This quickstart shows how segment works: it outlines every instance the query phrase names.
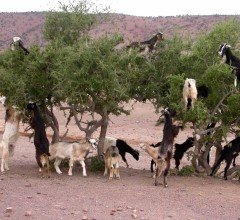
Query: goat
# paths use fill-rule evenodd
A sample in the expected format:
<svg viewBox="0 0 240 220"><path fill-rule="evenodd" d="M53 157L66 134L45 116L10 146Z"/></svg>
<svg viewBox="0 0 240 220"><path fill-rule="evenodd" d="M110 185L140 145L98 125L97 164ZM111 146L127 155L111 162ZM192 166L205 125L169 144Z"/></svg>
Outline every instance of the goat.
<svg viewBox="0 0 240 220"><path fill-rule="evenodd" d="M210 176L214 176L213 175L216 169L221 163L224 159L226 162L226 166L224 170L224 179L227 180L227 171L229 168L232 162L232 160L236 158L240 151L240 137L237 137L231 141L226 145L225 145L223 150L222 151L220 155L220 157L216 163L213 167Z"/></svg>
<svg viewBox="0 0 240 220"><path fill-rule="evenodd" d="M67 142L57 142L49 146L49 151L51 156L48 158L51 160L55 159L54 165L55 169L58 174L62 174L62 173L59 167L60 164L63 159L68 158L69 160L69 168L68 175L72 175L72 171L74 162L79 161L79 162L82 166L83 172L83 176L87 176L86 172L85 163L84 161L88 154L91 147L96 148L96 141L93 139L85 139L80 142L75 142L71 143Z"/></svg>
<svg viewBox="0 0 240 220"><path fill-rule="evenodd" d="M125 162L127 167L129 167L129 165L126 159L126 153L130 153L134 158L134 159L138 161L139 159L139 151L138 151L134 149L125 142L124 140L118 139L111 137L105 137L103 152L105 153L107 149L111 146L116 146L118 149L123 161Z"/></svg>
<svg viewBox="0 0 240 220"><path fill-rule="evenodd" d="M148 145L144 143L141 143L139 146L139 147L149 154L152 159L151 162L151 172L154 172L153 167L154 163L156 165L158 161L158 149L159 145L157 145L162 143L160 142L159 141L156 145L150 144L152 145ZM154 177L155 179L155 174Z"/></svg>
<svg viewBox="0 0 240 220"><path fill-rule="evenodd" d="M230 47L231 49L231 46L225 43L222 43L219 48L218 53L222 58L222 63L225 63L229 65L233 69L232 72L235 73L235 77L234 82L235 88L237 85L237 80L240 81L240 59L234 55L232 53Z"/></svg>
<svg viewBox="0 0 240 220"><path fill-rule="evenodd" d="M164 40L163 35L163 33L159 32L156 34L149 40L144 41L140 42L136 42L136 41L131 43L126 47L129 49L134 49L139 48L139 52L152 52L155 48L158 42L162 42L160 41Z"/></svg>
<svg viewBox="0 0 240 220"><path fill-rule="evenodd" d="M177 144L176 142L175 146L175 150L173 158L175 159L175 165L176 169L180 170L179 169L180 161L183 157L184 153L190 148L194 146L194 138L192 137L188 137L185 142L181 143L183 144Z"/></svg>
<svg viewBox="0 0 240 220"><path fill-rule="evenodd" d="M194 139L191 137L190 137L186 139L186 141L181 144L177 144L176 142L175 146L175 150L173 158L175 159L175 165L176 169L180 170L179 169L180 161L183 157L184 153L190 148L193 147ZM156 143L158 144L152 144L149 146L156 148L158 148L161 144L161 142ZM153 167L154 163L156 165L155 161L152 158L151 163L151 172L153 172Z"/></svg>
<svg viewBox="0 0 240 220"><path fill-rule="evenodd" d="M163 139L161 145L159 146L158 153L157 165L155 179L155 186L159 185L158 184L158 178L162 172L163 171L163 167L166 163L166 166L164 170L164 187L167 187L167 177L170 167L170 161L172 156L172 152L173 144L175 137L178 135L179 131L179 126L174 125L173 122L173 118L176 114L176 111L172 109L166 108L162 111L162 113L165 118L165 122L163 130Z"/></svg>
<svg viewBox="0 0 240 220"><path fill-rule="evenodd" d="M112 146L108 147L105 153L104 162L105 160L105 167L104 176L106 176L109 169L110 173L109 179L113 179L114 177L118 179L120 179L119 169L120 157L119 151L117 147L115 146Z"/></svg>
<svg viewBox="0 0 240 220"><path fill-rule="evenodd" d="M157 164L155 163L154 159L151 160L150 169L153 174L154 171L153 166ZM150 146L154 148L158 148L161 144L161 142L159 142L155 144L151 144ZM143 147L143 149L144 149L144 148Z"/></svg>
<svg viewBox="0 0 240 220"><path fill-rule="evenodd" d="M30 52L23 46L23 42L21 38L19 37L13 37L12 42L10 44L11 51L12 49L13 51L17 49L15 48L21 48L24 52L25 55L28 55Z"/></svg>
<svg viewBox="0 0 240 220"><path fill-rule="evenodd" d="M194 108L194 104L197 99L197 96L198 92L196 86L196 81L197 80L193 79L186 78L183 89L183 99L185 104L185 108L188 109L191 107L192 108Z"/></svg>
<svg viewBox="0 0 240 220"><path fill-rule="evenodd" d="M197 98L207 98L209 94L209 88L207 86L203 85L199 86L197 86Z"/></svg>
<svg viewBox="0 0 240 220"><path fill-rule="evenodd" d="M27 105L27 109L33 111L33 115L30 122L31 127L34 129L34 143L36 151L36 160L40 169L38 170L42 171L43 176L46 172L49 178L50 177L49 162L49 155L50 157L49 150L49 142L46 134L44 121L41 115L40 109L39 108L36 103L28 103Z"/></svg>
<svg viewBox="0 0 240 220"><path fill-rule="evenodd" d="M4 134L3 132L2 140L0 144L0 148L2 151L1 170L1 172L4 172L5 170L9 170L8 162L9 158L9 156L13 154L14 148L15 147L14 144L18 139L19 135L19 125L21 118L21 112L19 111L14 107L8 107L7 109L6 107L5 123Z"/></svg>

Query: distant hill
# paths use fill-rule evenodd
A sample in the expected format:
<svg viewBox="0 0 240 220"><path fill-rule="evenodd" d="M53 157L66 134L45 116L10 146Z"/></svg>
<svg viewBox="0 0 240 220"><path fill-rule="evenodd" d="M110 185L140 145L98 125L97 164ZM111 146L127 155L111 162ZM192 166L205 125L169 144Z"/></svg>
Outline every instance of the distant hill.
<svg viewBox="0 0 240 220"><path fill-rule="evenodd" d="M197 35L204 32L210 31L213 26L218 23L233 18L240 20L240 15L220 15L198 16L178 16L156 17L146 17L132 16L120 14L110 14L109 19L100 23L100 24L91 31L91 36L96 37L107 34L120 33L124 36L125 45L126 44L133 40L147 40L154 34L157 32L163 32L165 37L169 37L173 35L173 33L177 32L181 34L185 37L189 37L193 38ZM24 13L0 13L0 52L6 48L7 48L13 36L21 36L26 46L36 43L44 46L45 42L42 33L45 21L44 12L26 12Z"/></svg>

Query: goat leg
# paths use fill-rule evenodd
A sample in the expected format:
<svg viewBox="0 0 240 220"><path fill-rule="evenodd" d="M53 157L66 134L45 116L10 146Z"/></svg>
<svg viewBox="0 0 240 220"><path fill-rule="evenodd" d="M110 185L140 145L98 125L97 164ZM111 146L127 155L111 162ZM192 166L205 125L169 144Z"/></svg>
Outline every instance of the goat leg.
<svg viewBox="0 0 240 220"><path fill-rule="evenodd" d="M85 163L82 159L80 162L80 163L82 167L83 171L83 176L86 177L87 176L86 171Z"/></svg>
<svg viewBox="0 0 240 220"><path fill-rule="evenodd" d="M54 165L54 167L56 171L58 174L62 174L61 170L60 170L59 166L62 160L61 159L57 157L55 160Z"/></svg>
<svg viewBox="0 0 240 220"><path fill-rule="evenodd" d="M232 162L232 158L229 158L226 162L226 166L224 170L224 179L227 180L227 171L229 168Z"/></svg>
<svg viewBox="0 0 240 220"><path fill-rule="evenodd" d="M73 163L73 159L71 158L70 157L69 164L69 168L68 175L72 176Z"/></svg>
<svg viewBox="0 0 240 220"><path fill-rule="evenodd" d="M110 169L110 174L109 179L113 179L113 168Z"/></svg>
<svg viewBox="0 0 240 220"><path fill-rule="evenodd" d="M156 169L155 178L154 185L157 186L158 184L158 177L160 172L159 169L158 165Z"/></svg>

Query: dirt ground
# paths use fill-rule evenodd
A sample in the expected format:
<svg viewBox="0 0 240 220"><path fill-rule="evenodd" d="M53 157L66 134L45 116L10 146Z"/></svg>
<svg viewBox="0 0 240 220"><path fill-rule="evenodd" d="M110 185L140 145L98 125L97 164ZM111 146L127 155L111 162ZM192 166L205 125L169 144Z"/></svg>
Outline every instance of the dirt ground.
<svg viewBox="0 0 240 220"><path fill-rule="evenodd" d="M112 117L107 136L112 136L126 140L133 147L140 150L140 158L138 162L129 155L126 156L131 168L125 168L125 163L121 164L120 172L121 180L108 180L101 172L94 173L89 171L87 166L87 177L83 177L81 167L76 165L73 171L73 176L67 176L67 168L63 168L63 174L59 175L53 171L50 179L40 178L35 158L35 149L33 143L27 137L21 136L17 142L15 152L10 161L10 171L0 174L0 219L95 219L99 220L124 219L147 219L151 220L172 219L182 219L186 220L201 219L240 219L240 184L237 180L225 181L220 178L205 177L184 177L171 175L168 179L169 187L154 186L152 176L149 170L150 162L149 156L138 147L140 142L156 143L162 139L162 126L155 126L158 117L151 104L135 103L134 108L129 116ZM69 126L69 136L78 138L82 135L72 121ZM182 143L191 133L190 129L182 130L176 139L176 143ZM59 112L58 116L62 135L66 131L64 118ZM0 130L3 129L4 108L0 107ZM189 164L185 156L180 166ZM236 163L240 163L239 158Z"/></svg>

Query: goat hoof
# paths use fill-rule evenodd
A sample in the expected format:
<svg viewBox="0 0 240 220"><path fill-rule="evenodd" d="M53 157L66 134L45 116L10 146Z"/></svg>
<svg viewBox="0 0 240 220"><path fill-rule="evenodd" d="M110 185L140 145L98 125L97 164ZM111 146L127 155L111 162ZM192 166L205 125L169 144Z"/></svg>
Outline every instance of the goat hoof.
<svg viewBox="0 0 240 220"><path fill-rule="evenodd" d="M72 173L68 173L69 176L72 176Z"/></svg>
<svg viewBox="0 0 240 220"><path fill-rule="evenodd" d="M166 188L169 186L166 184L163 186Z"/></svg>

